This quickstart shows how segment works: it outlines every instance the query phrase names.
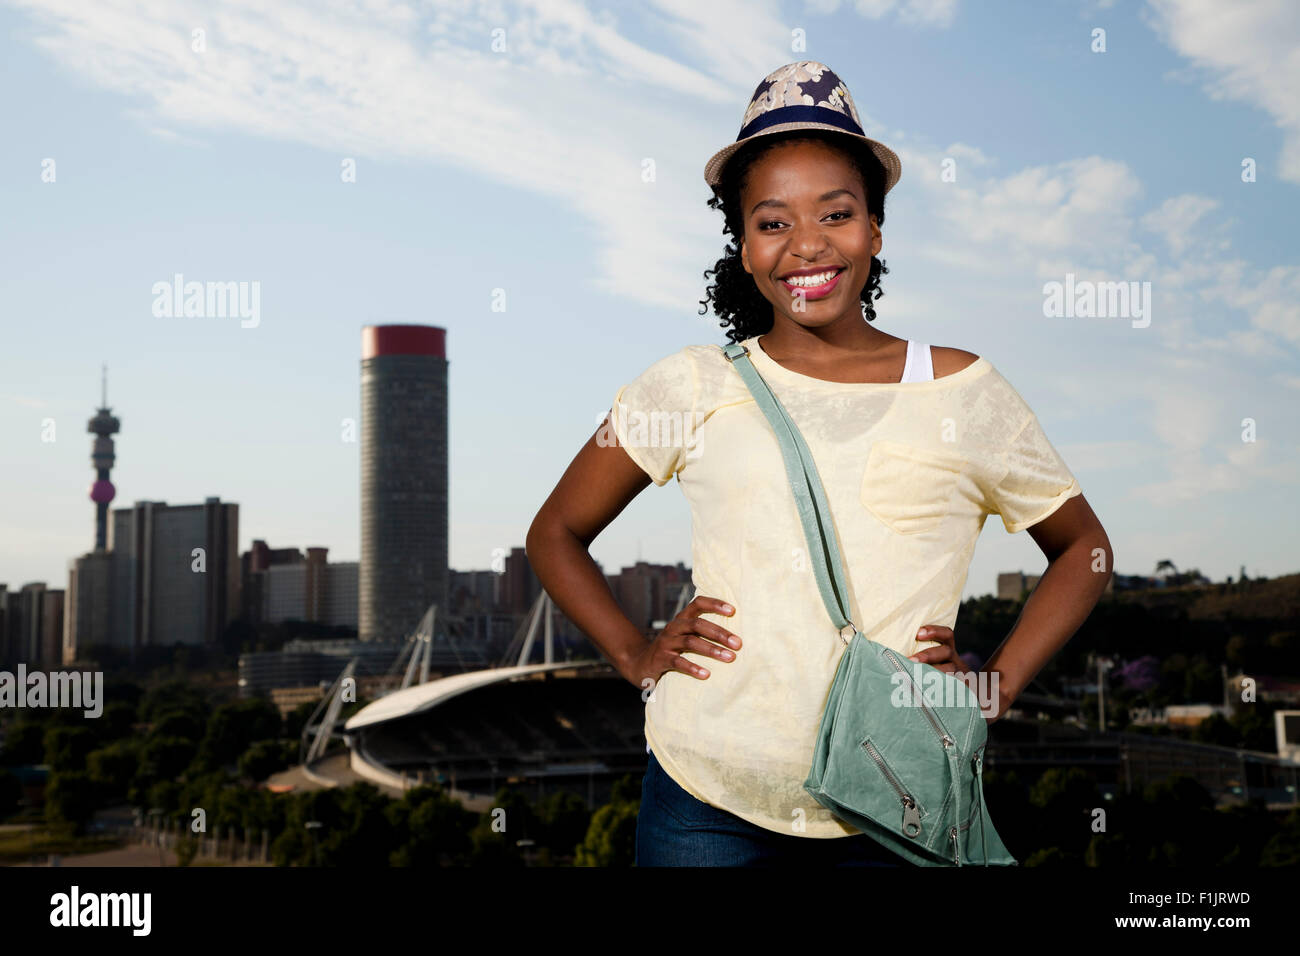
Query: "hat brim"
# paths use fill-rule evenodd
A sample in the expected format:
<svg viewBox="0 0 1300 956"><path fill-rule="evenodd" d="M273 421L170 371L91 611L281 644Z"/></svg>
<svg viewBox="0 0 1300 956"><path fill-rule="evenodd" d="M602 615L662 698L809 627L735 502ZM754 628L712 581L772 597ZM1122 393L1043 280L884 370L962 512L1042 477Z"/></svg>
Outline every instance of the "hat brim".
<svg viewBox="0 0 1300 956"><path fill-rule="evenodd" d="M883 144L866 136L853 133L828 124L802 121L773 125L741 140L730 144L714 154L706 164L704 174L706 182L712 187L720 184L723 170L730 158L742 147L760 137L787 131L803 129L825 130L866 144L880 161L885 171L884 193L888 192L901 178L901 162L895 152Z"/></svg>

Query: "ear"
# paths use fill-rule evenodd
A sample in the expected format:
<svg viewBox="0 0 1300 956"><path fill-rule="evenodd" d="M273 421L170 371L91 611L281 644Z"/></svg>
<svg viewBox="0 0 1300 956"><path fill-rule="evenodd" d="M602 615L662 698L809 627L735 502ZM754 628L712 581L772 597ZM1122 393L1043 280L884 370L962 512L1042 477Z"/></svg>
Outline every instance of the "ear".
<svg viewBox="0 0 1300 956"><path fill-rule="evenodd" d="M752 275L752 270L748 262L747 247L742 236L740 240L740 257L742 265L746 272Z"/></svg>
<svg viewBox="0 0 1300 956"><path fill-rule="evenodd" d="M878 223L876 215L873 212L869 217L872 235L871 246L873 256L878 256L883 246L883 239L882 232Z"/></svg>

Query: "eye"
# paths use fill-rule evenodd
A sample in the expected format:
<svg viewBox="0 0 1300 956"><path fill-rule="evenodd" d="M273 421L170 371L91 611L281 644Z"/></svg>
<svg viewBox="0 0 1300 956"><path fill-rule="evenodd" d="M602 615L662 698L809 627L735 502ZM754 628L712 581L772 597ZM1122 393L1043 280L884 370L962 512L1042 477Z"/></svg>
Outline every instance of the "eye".
<svg viewBox="0 0 1300 956"><path fill-rule="evenodd" d="M779 220L767 220L759 223L756 227L758 231L771 231L768 226L779 226L784 224ZM827 215L827 219L836 216L849 218L853 215L851 210L837 210ZM834 221L843 221L843 219L835 219Z"/></svg>

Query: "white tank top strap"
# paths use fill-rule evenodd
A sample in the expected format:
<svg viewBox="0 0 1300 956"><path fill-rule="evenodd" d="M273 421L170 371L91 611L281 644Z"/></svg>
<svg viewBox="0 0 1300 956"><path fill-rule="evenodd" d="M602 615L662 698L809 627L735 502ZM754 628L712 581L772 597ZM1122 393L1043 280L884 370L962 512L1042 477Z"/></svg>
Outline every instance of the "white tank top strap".
<svg viewBox="0 0 1300 956"><path fill-rule="evenodd" d="M908 342L904 373L900 383L933 381L933 369L929 344L919 343L909 339Z"/></svg>

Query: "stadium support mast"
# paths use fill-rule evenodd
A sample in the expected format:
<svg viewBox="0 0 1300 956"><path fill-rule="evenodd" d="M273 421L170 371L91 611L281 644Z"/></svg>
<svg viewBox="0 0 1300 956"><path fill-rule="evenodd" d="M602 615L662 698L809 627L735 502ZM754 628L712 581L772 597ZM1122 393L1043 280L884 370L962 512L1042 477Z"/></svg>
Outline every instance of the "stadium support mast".
<svg viewBox="0 0 1300 956"><path fill-rule="evenodd" d="M552 616L554 606L548 594L543 590L539 594L520 629L503 656L503 663L509 665L517 647L523 642L517 658L513 663L520 666L528 664L536 636L539 623L543 623L544 643L544 663L554 663L554 638Z"/></svg>

